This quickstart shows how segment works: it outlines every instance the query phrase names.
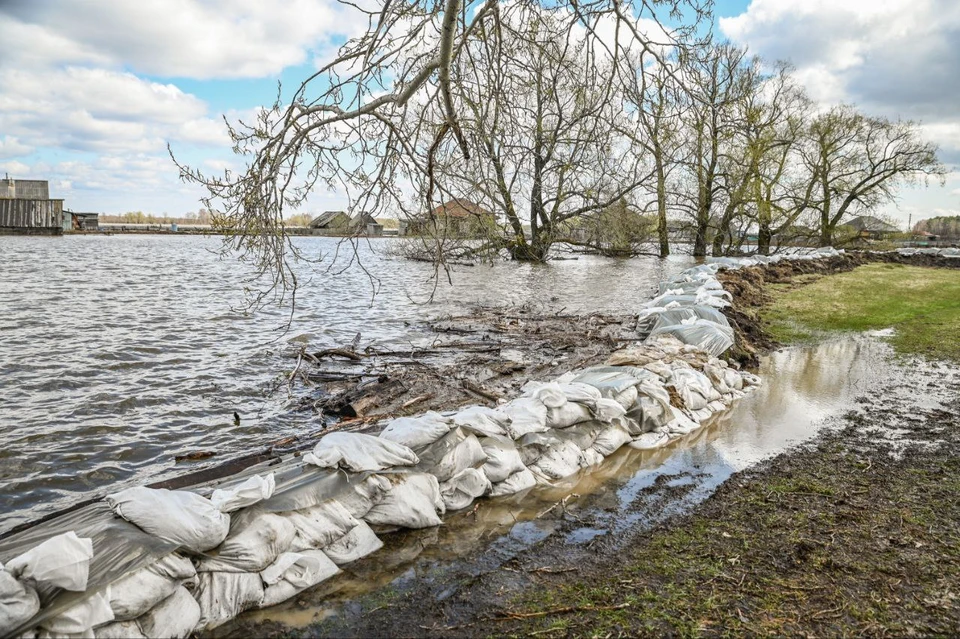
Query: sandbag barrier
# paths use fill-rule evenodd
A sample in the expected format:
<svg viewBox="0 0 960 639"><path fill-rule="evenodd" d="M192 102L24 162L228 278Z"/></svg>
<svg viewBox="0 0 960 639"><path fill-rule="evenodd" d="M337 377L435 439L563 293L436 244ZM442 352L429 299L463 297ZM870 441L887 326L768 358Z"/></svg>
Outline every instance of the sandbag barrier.
<svg viewBox="0 0 960 639"><path fill-rule="evenodd" d="M612 353L604 365L572 371L552 381L526 383L520 396L494 407L472 406L451 412L398 418L380 425L379 433L333 432L322 437L310 453L252 467L230 479L181 491L133 487L0 541L0 634L6 636L183 637L215 628L247 610L275 605L336 575L342 566L381 549L380 533L441 525L444 514L469 507L475 500L516 494L593 467L623 446L654 450L695 431L707 420L760 383L760 379L717 358L733 344L733 332L721 310L731 299L715 276L718 270L790 259L815 259L839 253L823 249L812 254L782 257L709 260L660 285L659 295L643 306L637 328L644 342Z"/></svg>

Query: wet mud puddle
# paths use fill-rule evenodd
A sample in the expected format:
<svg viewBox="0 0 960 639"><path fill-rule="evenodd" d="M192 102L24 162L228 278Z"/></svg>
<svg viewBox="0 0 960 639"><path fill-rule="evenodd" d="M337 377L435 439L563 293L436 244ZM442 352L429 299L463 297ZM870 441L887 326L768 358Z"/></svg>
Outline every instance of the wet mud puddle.
<svg viewBox="0 0 960 639"><path fill-rule="evenodd" d="M474 507L447 517L443 527L381 535L386 547L374 555L344 567L342 574L277 607L248 613L214 632L218 636L283 633L301 628L308 635L350 635L358 618L388 606L394 597L413 590L426 597L425 607L452 598L461 587L493 571L506 570L547 538L562 540L560 557L544 557L542 562L560 564L598 543L615 549L627 530L648 527L697 506L733 474L809 440L836 422L830 420L852 410L863 398L880 391L899 394L916 406L936 405L936 399L922 397L911 383L890 384L904 373L880 333L834 339L814 346L789 348L767 355L758 371L765 383L701 430L657 451L638 451L625 447L599 465L555 485L511 498L480 500ZM575 569L545 566L533 570L556 572ZM892 431L876 435L895 441L900 434Z"/></svg>

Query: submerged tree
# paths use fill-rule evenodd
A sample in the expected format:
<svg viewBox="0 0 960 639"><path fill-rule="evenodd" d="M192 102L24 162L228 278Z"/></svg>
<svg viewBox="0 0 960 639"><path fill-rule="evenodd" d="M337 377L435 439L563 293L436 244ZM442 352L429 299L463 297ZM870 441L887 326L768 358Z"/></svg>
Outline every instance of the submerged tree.
<svg viewBox="0 0 960 639"><path fill-rule="evenodd" d="M228 235L226 249L239 251L241 259L253 262L261 274L271 274L274 290L295 284L287 257L300 255L284 234L284 212L299 207L315 188L339 189L350 198L349 210L369 213L414 216L429 210L437 195L451 195L435 174L437 156L453 145L467 167L477 159L477 143L466 132L467 103L477 90L455 73L466 70L465 53L481 68L476 77L483 95L507 103L511 87L485 71L503 68L510 49L496 44L493 34L518 16L551 13L559 26L552 41L527 37L526 45L543 52L545 65L556 55L556 47L579 38L594 49L606 48L615 54L626 45L656 53L694 41L700 24L708 15L708 0L592 0L551 3L445 0L418 0L402 3L380 0L365 5L348 4L367 18L369 26L362 35L349 39L332 59L287 97L280 95L273 106L259 111L255 122L239 122L229 125L235 151L247 164L241 172L212 176L180 164L181 177L207 188L206 207L216 211L215 224ZM535 259L542 255L542 242L525 248L518 240L518 257L526 251ZM423 125L423 113L443 113L442 121L431 119L429 127ZM610 41L610 26L627 37ZM592 77L596 70L584 65L581 79ZM592 56L588 64L602 64L601 56ZM534 215L539 227L544 220L538 210Z"/></svg>

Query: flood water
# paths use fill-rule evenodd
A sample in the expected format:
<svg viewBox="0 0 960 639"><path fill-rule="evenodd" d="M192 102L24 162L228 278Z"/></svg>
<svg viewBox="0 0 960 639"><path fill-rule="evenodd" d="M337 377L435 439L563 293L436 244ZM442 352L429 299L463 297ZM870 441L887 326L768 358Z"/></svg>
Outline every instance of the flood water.
<svg viewBox="0 0 960 639"><path fill-rule="evenodd" d="M250 316L238 311L248 270L236 261L217 259L218 238L135 235L110 236L0 237L0 530L128 484L154 481L190 470L190 465L174 465L174 456L198 450L217 450L219 459L316 425L309 414L289 411L287 389L271 390L294 366L291 354L304 339L317 348L349 343L359 331L364 346L372 342L408 342L426 338L421 325L428 318L467 310L473 304L498 305L532 303L554 310L630 312L654 294L657 283L690 265L690 258L617 260L595 257L537 265L498 264L455 268L452 286L441 280L432 303L426 303L434 286L431 265L390 258L385 250L394 239L359 244L358 253L367 272L355 267L339 274L303 264L297 266L302 285L289 333L278 330L288 318L289 309L271 309ZM338 241L328 238L296 238L308 256L333 256ZM353 250L343 246L333 271L346 267ZM376 298L369 275L379 280Z"/></svg>
<svg viewBox="0 0 960 639"><path fill-rule="evenodd" d="M460 585L507 563L550 535L563 535L567 544L582 545L602 536L616 544L632 526L651 526L671 516L686 512L710 495L733 474L814 438L824 429L838 426L835 418L854 408L859 397L880 392L893 393L906 405L934 407L938 399L916 394L916 380L906 379L889 346L874 335L838 338L815 346L791 348L765 355L759 372L765 383L699 431L656 451L637 451L624 446L601 465L549 487L511 498L480 500L478 508L449 516L440 528L383 535L384 549L345 568L341 574L279 606L248 613L214 633L218 636L239 636L251 630L250 624L271 622L294 628L323 623L315 631L322 636L346 635L365 611L379 605L378 591L396 593L425 583L438 602L455 595ZM559 511L546 512L566 496L566 507L586 524L563 527ZM674 493L648 490L660 480L668 487L684 486L690 489ZM938 374L925 363L913 364L913 375ZM896 437L896 433L878 433L878 437Z"/></svg>

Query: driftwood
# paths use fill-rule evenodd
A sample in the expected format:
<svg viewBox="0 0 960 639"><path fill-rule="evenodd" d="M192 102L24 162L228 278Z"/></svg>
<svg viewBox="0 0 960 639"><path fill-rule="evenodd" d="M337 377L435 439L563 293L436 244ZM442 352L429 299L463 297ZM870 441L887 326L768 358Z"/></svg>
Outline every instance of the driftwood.
<svg viewBox="0 0 960 639"><path fill-rule="evenodd" d="M336 356L341 357L355 361L361 361L363 356L356 352L355 351L341 348L331 348L316 352L312 356L314 359L319 360L325 357L329 357Z"/></svg>

